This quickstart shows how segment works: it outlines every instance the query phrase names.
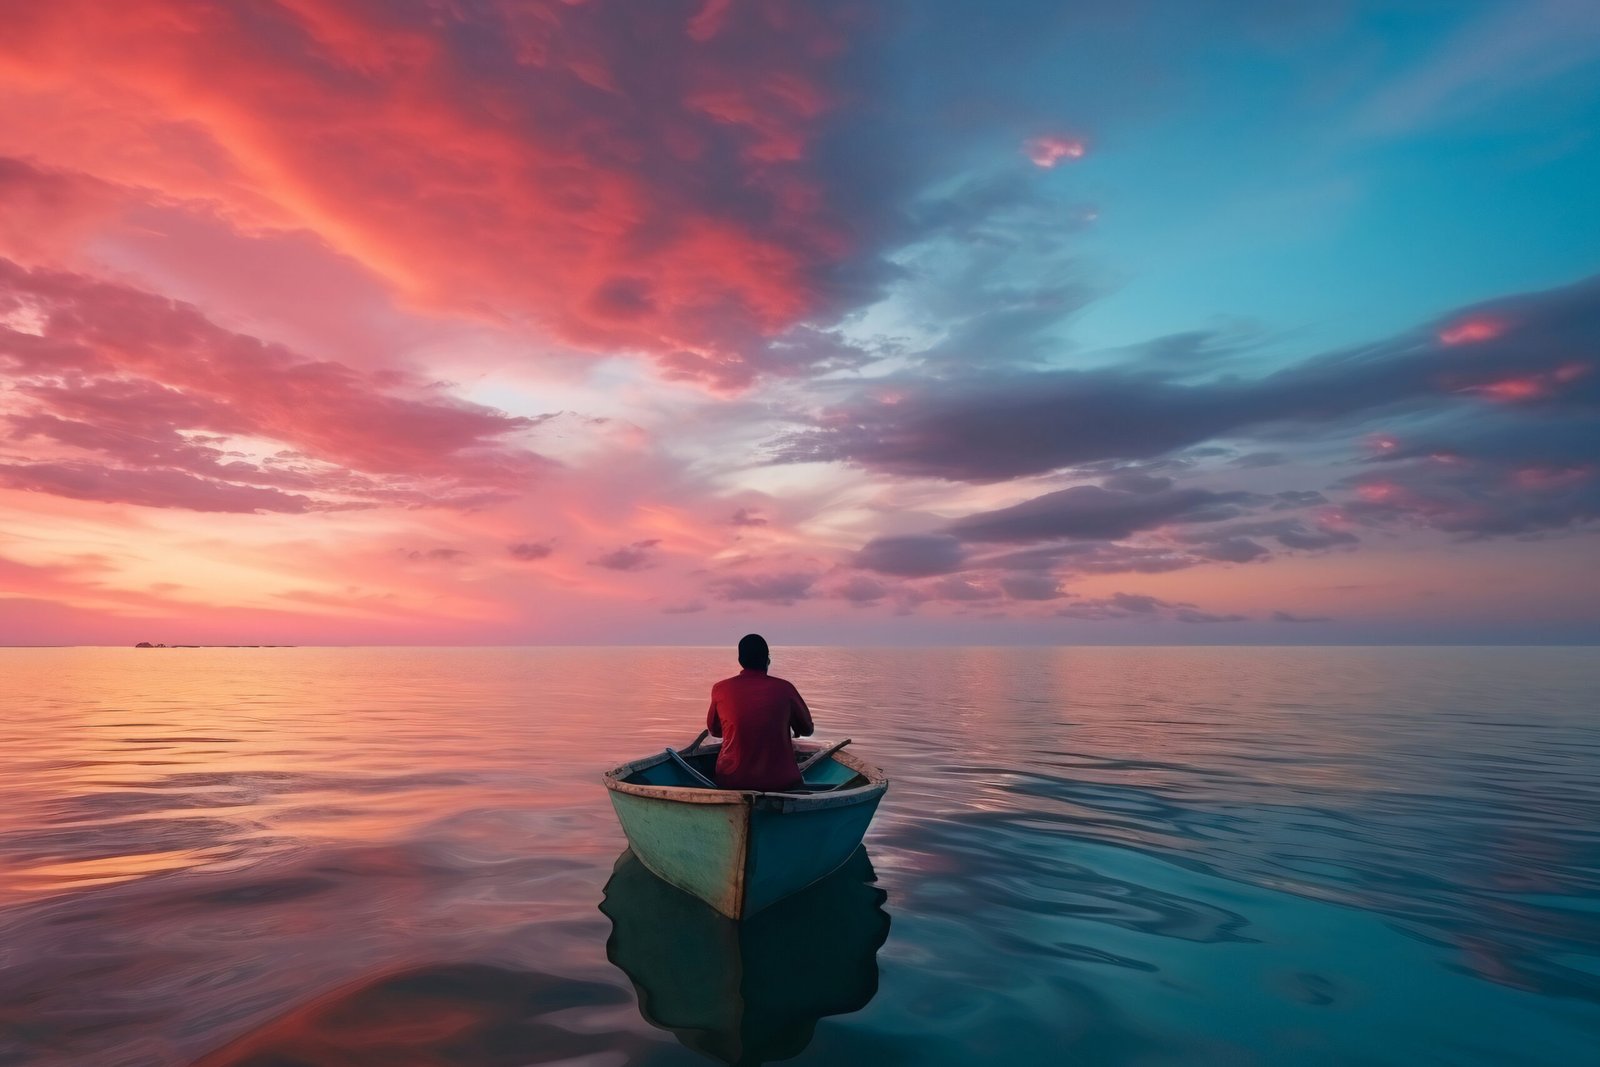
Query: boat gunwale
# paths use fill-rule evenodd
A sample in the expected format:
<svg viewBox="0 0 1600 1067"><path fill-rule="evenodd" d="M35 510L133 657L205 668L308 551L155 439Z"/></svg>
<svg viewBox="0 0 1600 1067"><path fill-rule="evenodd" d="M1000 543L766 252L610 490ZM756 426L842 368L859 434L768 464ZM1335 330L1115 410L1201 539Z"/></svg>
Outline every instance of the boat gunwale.
<svg viewBox="0 0 1600 1067"><path fill-rule="evenodd" d="M622 764L604 773L603 780L607 789L631 795L671 802L712 805L738 805L783 813L802 811L814 811L857 804L879 797L887 790L888 778L881 769L860 759L853 754L841 750L834 753L830 758L867 779L865 784L848 789L814 794L803 794L774 791L711 789L701 787L655 785L625 782L625 777L672 759L666 751ZM824 742L816 747L796 746L797 754L808 756L827 747ZM698 750L697 755L720 746L711 745Z"/></svg>

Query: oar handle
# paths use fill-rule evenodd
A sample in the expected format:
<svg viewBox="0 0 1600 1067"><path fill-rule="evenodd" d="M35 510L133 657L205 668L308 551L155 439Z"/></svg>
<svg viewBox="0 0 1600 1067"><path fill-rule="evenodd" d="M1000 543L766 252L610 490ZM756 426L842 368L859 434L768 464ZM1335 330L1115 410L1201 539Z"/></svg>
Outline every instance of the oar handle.
<svg viewBox="0 0 1600 1067"><path fill-rule="evenodd" d="M800 764L798 769L801 776L808 769L822 760L833 755L841 749L851 743L851 739L847 738L813 754Z"/></svg>
<svg viewBox="0 0 1600 1067"><path fill-rule="evenodd" d="M685 754L692 754L697 751L702 742L709 736L710 731L709 728L701 731L700 733L691 744L682 750Z"/></svg>

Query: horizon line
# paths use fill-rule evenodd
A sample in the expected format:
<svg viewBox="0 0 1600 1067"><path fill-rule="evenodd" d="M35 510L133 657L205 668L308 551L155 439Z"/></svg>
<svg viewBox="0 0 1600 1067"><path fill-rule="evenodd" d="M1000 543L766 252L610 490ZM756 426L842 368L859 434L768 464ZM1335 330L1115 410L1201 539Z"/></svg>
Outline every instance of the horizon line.
<svg viewBox="0 0 1600 1067"><path fill-rule="evenodd" d="M1039 643L1019 642L997 643L954 642L817 644L813 643L788 643L777 647L792 649L1036 648L1464 648L1561 648L1584 649L1600 647L1600 638L1580 642L1508 641L1340 642L1225 642L1203 643L1163 642L1102 642L1088 641ZM306 643L244 643L216 644L164 644L141 649L137 644L87 643L1 644L0 649L44 649L219 650L343 649L364 648L457 649L513 648L538 649L646 648L721 649L733 647L724 643L613 642L605 643L457 643L453 644L396 642Z"/></svg>

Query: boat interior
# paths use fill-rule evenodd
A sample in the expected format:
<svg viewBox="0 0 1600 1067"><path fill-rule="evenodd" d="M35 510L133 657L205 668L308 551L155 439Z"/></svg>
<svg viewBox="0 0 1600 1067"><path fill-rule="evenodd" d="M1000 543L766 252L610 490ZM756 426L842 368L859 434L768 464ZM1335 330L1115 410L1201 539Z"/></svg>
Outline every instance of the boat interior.
<svg viewBox="0 0 1600 1067"><path fill-rule="evenodd" d="M654 758L638 761L633 771L622 778L625 782L645 785L705 788L713 777L718 748L713 745L683 752L669 750ZM803 771L803 785L783 792L795 794L831 792L868 784L868 776L827 754ZM816 751L796 750L796 764L802 764L814 755Z"/></svg>

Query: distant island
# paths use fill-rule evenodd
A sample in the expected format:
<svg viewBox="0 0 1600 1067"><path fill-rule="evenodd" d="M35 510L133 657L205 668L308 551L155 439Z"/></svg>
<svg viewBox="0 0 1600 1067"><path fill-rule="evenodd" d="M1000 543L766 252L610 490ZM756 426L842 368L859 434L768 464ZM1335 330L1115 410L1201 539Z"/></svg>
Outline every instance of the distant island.
<svg viewBox="0 0 1600 1067"><path fill-rule="evenodd" d="M170 645L162 643L139 642L133 647L138 649L155 648L290 648L299 647L294 645L260 644L174 644Z"/></svg>

